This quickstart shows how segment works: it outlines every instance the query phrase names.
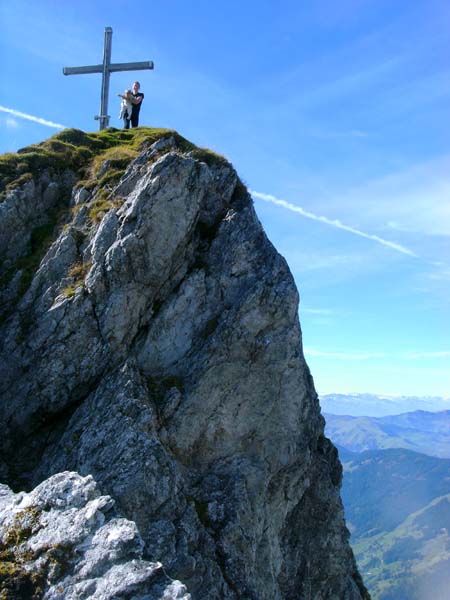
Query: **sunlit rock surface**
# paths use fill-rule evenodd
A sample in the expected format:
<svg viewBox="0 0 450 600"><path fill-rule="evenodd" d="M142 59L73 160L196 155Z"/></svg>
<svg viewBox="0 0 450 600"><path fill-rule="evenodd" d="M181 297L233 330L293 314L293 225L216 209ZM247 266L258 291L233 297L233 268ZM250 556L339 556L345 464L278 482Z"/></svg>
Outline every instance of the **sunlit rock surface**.
<svg viewBox="0 0 450 600"><path fill-rule="evenodd" d="M173 581L165 574L163 565L142 560L144 544L135 524L115 514L113 499L109 496L101 496L91 476L82 477L76 473L65 472L53 476L41 484L29 494L23 493L14 494L7 486L0 486L0 539L2 558L0 573L0 589L3 598L32 598L44 596L48 599L82 600L87 599L104 600L131 597L135 600L190 600L185 587L178 581Z"/></svg>

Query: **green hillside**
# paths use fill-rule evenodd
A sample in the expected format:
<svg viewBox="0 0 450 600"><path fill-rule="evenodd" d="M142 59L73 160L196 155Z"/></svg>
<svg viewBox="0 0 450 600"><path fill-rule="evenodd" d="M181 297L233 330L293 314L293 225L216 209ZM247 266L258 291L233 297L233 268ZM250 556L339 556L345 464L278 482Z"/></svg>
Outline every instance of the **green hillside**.
<svg viewBox="0 0 450 600"><path fill-rule="evenodd" d="M437 498L450 492L450 459L440 459L402 449L368 451L358 454L349 452L340 448L339 453L344 469L344 477L342 497L345 508L347 522L354 540L364 536L388 532L398 526L411 514L421 509Z"/></svg>
<svg viewBox="0 0 450 600"><path fill-rule="evenodd" d="M450 460L432 457L402 449L368 451L357 454L340 448L339 453L344 469L342 495L348 526L352 533L351 541L361 574L374 600L448 600L450 561Z"/></svg>
<svg viewBox="0 0 450 600"><path fill-rule="evenodd" d="M450 494L435 499L424 508L411 515L391 532L360 538L353 546L360 570L374 600L448 600L450 587Z"/></svg>

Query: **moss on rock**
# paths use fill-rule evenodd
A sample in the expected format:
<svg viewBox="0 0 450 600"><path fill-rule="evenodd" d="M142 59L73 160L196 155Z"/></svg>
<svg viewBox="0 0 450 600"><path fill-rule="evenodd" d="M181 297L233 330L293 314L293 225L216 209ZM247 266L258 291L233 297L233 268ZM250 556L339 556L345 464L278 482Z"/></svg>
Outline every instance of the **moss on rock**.
<svg viewBox="0 0 450 600"><path fill-rule="evenodd" d="M11 600L19 598L25 600L38 600L42 598L47 574L42 570L30 570L26 565L35 558L33 553L25 547L26 541L42 527L39 522L40 512L34 507L30 507L17 513L11 524L2 531L0 546L0 600Z"/></svg>

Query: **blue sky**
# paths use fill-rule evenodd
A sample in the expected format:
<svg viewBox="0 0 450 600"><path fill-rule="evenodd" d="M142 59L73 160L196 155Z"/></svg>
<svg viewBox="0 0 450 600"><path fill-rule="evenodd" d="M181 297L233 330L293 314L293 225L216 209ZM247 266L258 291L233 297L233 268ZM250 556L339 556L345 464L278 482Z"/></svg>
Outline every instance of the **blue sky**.
<svg viewBox="0 0 450 600"><path fill-rule="evenodd" d="M140 118L143 125L174 128L190 140L227 156L254 194L256 210L271 240L289 263L301 295L300 315L305 350L319 393L342 392L450 396L450 63L450 4L442 0L414 0L266 1L190 2L178 0L134 3L115 1L14 0L0 3L0 152L11 151L46 138L59 130L50 124L97 130L101 75L62 76L62 67L96 64L102 60L104 26L113 27L112 62L154 60L155 71L112 74L110 92L111 125L120 127L116 95L138 78L145 96ZM47 120L47 125L23 118L19 113Z"/></svg>

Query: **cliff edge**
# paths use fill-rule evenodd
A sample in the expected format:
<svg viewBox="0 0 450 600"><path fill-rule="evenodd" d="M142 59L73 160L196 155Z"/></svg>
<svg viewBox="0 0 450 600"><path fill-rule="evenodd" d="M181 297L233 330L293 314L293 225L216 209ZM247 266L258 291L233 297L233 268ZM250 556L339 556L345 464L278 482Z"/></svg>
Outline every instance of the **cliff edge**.
<svg viewBox="0 0 450 600"><path fill-rule="evenodd" d="M348 540L340 497L341 468L336 451L326 437L316 392L302 352L297 291L287 265L268 240L254 212L250 196L225 158L197 148L172 131L141 128L127 132L110 129L92 135L69 129L43 143L0 158L0 225L1 279L0 416L2 425L0 480L17 491L30 489L58 473L70 470L95 479L102 494L114 497L118 514L136 523L143 541L143 559L162 564L169 577L183 582L193 599L300 600L356 600L369 598L359 575Z"/></svg>

